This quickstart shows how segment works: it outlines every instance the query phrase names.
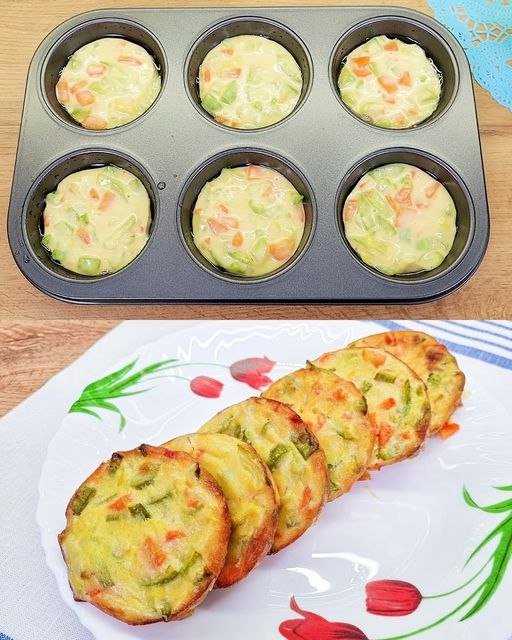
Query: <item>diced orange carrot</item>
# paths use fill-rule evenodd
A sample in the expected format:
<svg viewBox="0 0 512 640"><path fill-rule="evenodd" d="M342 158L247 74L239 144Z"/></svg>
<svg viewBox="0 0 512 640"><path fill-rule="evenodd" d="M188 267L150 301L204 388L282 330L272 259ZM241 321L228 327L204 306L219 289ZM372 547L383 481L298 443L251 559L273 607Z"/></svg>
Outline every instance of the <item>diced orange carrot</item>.
<svg viewBox="0 0 512 640"><path fill-rule="evenodd" d="M412 81L411 80L411 76L409 72L410 71L405 71L400 77L398 80L398 84L405 86L411 86Z"/></svg>
<svg viewBox="0 0 512 640"><path fill-rule="evenodd" d="M378 368L384 364L386 359L385 355L377 353L372 350L367 349L363 349L362 354L363 360L370 363L375 367Z"/></svg>
<svg viewBox="0 0 512 640"><path fill-rule="evenodd" d="M75 93L80 90L86 87L88 83L84 80L83 80L76 83L70 87L70 92L74 94Z"/></svg>
<svg viewBox="0 0 512 640"><path fill-rule="evenodd" d="M398 214L400 213L400 209L397 203L393 197L389 195L386 195L386 199L387 201L395 212Z"/></svg>
<svg viewBox="0 0 512 640"><path fill-rule="evenodd" d="M239 228L240 225L238 217L226 215L221 215L218 217L218 221L222 224L230 228Z"/></svg>
<svg viewBox="0 0 512 640"><path fill-rule="evenodd" d="M95 588L88 591L87 590L87 594L90 598L94 598L97 597L101 592L102 594L103 589L99 588Z"/></svg>
<svg viewBox="0 0 512 640"><path fill-rule="evenodd" d="M379 445L384 446L388 443L391 438L393 431L391 426L385 423L382 423L379 428L378 437Z"/></svg>
<svg viewBox="0 0 512 640"><path fill-rule="evenodd" d="M358 208L358 204L357 200L353 199L348 199L345 203L343 210L343 216L346 221L350 221L354 216L357 212Z"/></svg>
<svg viewBox="0 0 512 640"><path fill-rule="evenodd" d="M336 402L343 402L346 398L345 394L339 389L336 389L332 396L333 400Z"/></svg>
<svg viewBox="0 0 512 640"><path fill-rule="evenodd" d="M398 49L398 45L396 41L397 40L392 40L385 45L383 46L384 50L389 51L397 51Z"/></svg>
<svg viewBox="0 0 512 640"><path fill-rule="evenodd" d="M67 102L69 99L69 87L67 82L61 79L60 79L56 86L57 97L60 102Z"/></svg>
<svg viewBox="0 0 512 640"><path fill-rule="evenodd" d="M98 206L98 211L103 211L110 207L111 204L115 201L116 197L115 193L109 190L104 193Z"/></svg>
<svg viewBox="0 0 512 640"><path fill-rule="evenodd" d="M388 333L386 334L385 335L384 340L386 344L392 346L396 346L398 343L398 339L395 333Z"/></svg>
<svg viewBox="0 0 512 640"><path fill-rule="evenodd" d="M371 71L368 67L364 66L356 66L356 65L352 67L352 70L355 75L359 77L365 77L371 75Z"/></svg>
<svg viewBox="0 0 512 640"><path fill-rule="evenodd" d="M165 537L166 541L172 541L179 538L185 537L185 533L183 531L179 530L171 530L167 532Z"/></svg>
<svg viewBox="0 0 512 640"><path fill-rule="evenodd" d="M148 536L144 539L143 548L143 552L145 557L152 568L157 569L165 562L167 556L160 546L156 543L152 537Z"/></svg>
<svg viewBox="0 0 512 640"><path fill-rule="evenodd" d="M87 129L96 130L101 130L106 128L107 124L106 120L99 116L94 115L90 115L84 119L81 124Z"/></svg>
<svg viewBox="0 0 512 640"><path fill-rule="evenodd" d="M294 245L291 240L282 240L275 243L271 243L269 246L269 251L272 257L277 260L283 261L289 258L293 254Z"/></svg>
<svg viewBox="0 0 512 640"><path fill-rule="evenodd" d="M85 244L90 245L92 241L92 238L88 230L84 227L80 227L77 231L77 235Z"/></svg>
<svg viewBox="0 0 512 640"><path fill-rule="evenodd" d="M353 58L353 62L359 66L363 66L367 65L370 61L370 57L368 56L359 56L361 57Z"/></svg>
<svg viewBox="0 0 512 640"><path fill-rule="evenodd" d="M223 48L222 51L223 54L229 56L233 55L234 51L232 48Z"/></svg>
<svg viewBox="0 0 512 640"><path fill-rule="evenodd" d="M460 428L460 426L456 423L448 423L448 422L443 425L439 431L439 435L442 439L446 439L451 436L455 434Z"/></svg>
<svg viewBox="0 0 512 640"><path fill-rule="evenodd" d="M395 201L401 204L411 205L412 204L411 197L411 188L408 187L404 187L399 190L395 196Z"/></svg>
<svg viewBox="0 0 512 640"><path fill-rule="evenodd" d="M101 76L105 73L106 69L105 65L104 65L100 63L92 63L88 65L86 70L88 75L92 77L97 77Z"/></svg>
<svg viewBox="0 0 512 640"><path fill-rule="evenodd" d="M242 246L243 242L243 237L242 233L240 231L236 232L232 239L232 244L234 247L238 247Z"/></svg>
<svg viewBox="0 0 512 640"><path fill-rule="evenodd" d="M200 503L198 499L194 498L188 498L187 502L187 506L192 509L196 509L199 505Z"/></svg>
<svg viewBox="0 0 512 640"><path fill-rule="evenodd" d="M253 179L261 176L262 172L262 168L261 167L257 165L252 164L247 167L247 175L249 179Z"/></svg>
<svg viewBox="0 0 512 640"><path fill-rule="evenodd" d="M228 227L225 225L221 223L214 218L209 218L207 222L212 232L216 235L218 235L227 231Z"/></svg>
<svg viewBox="0 0 512 640"><path fill-rule="evenodd" d="M126 55L122 55L118 57L118 61L121 63L128 64L132 66L138 66L142 65L142 61L140 59L133 56Z"/></svg>
<svg viewBox="0 0 512 640"><path fill-rule="evenodd" d="M122 496L113 502L108 505L108 509L114 511L121 511L126 508L130 500L130 495L127 494Z"/></svg>
<svg viewBox="0 0 512 640"><path fill-rule="evenodd" d="M230 77L237 78L240 76L241 72L241 68L232 68L228 73Z"/></svg>
<svg viewBox="0 0 512 640"><path fill-rule="evenodd" d="M397 84L392 77L387 75L383 75L378 77L377 79L380 85L389 93L393 93L397 91Z"/></svg>
<svg viewBox="0 0 512 640"><path fill-rule="evenodd" d="M203 78L205 82L210 82L211 80L211 71L209 68L205 68L203 72Z"/></svg>
<svg viewBox="0 0 512 640"><path fill-rule="evenodd" d="M89 189L89 193L90 197L97 200L99 199L99 195L98 191L94 188Z"/></svg>
<svg viewBox="0 0 512 640"><path fill-rule="evenodd" d="M437 191L441 184L437 181L433 181L426 187L425 192L425 194L429 199L432 198Z"/></svg>
<svg viewBox="0 0 512 640"><path fill-rule="evenodd" d="M219 207L220 208L222 212L227 214L229 211L228 207L223 204L220 204Z"/></svg>
<svg viewBox="0 0 512 640"><path fill-rule="evenodd" d="M310 503L312 492L310 486L306 486L303 492L301 502L301 509L305 509L308 505Z"/></svg>
<svg viewBox="0 0 512 640"><path fill-rule="evenodd" d="M380 403L380 408L386 410L391 408L395 406L396 402L394 398L390 397Z"/></svg>
<svg viewBox="0 0 512 640"><path fill-rule="evenodd" d="M76 98L80 105L82 106L86 106L91 104L95 102L95 98L92 92L91 92L87 90L81 90L76 93Z"/></svg>

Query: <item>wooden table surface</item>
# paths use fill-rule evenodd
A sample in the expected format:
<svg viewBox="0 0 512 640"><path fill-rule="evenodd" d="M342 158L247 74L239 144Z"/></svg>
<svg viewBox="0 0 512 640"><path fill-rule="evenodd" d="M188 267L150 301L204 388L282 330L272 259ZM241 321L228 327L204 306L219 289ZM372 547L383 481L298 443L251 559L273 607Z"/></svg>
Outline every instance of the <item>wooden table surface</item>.
<svg viewBox="0 0 512 640"><path fill-rule="evenodd" d="M490 245L486 256L476 275L459 291L437 302L413 306L336 306L332 305L260 306L221 305L115 306L77 306L53 300L38 291L24 279L18 270L9 251L5 232L0 233L0 272L3 276L0 291L0 320L43 319L202 318L364 318L368 317L455 318L512 318L512 271L510 248L512 237L512 190L510 184L512 169L512 114L476 85L476 95L492 225ZM0 9L4 26L1 43L0 110L0 216L6 217L27 69L32 55L42 38L54 27L75 13L101 7L181 6L173 0L110 0L106 3L96 0L83 0L78 4L62 0L0 0ZM299 0L245 2L241 0L192 0L181 5L192 6L333 5L356 5L358 0ZM426 0L373 0L365 2L359 4L401 5L431 14ZM5 230L5 220L0 224Z"/></svg>

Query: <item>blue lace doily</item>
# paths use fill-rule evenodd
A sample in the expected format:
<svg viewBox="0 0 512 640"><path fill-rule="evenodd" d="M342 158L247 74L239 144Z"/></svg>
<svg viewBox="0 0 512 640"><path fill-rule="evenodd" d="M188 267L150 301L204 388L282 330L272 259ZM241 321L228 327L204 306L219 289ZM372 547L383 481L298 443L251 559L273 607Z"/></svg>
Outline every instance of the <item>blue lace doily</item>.
<svg viewBox="0 0 512 640"><path fill-rule="evenodd" d="M466 51L474 77L481 86L488 90L495 100L512 110L512 0L428 0L436 18L452 32Z"/></svg>

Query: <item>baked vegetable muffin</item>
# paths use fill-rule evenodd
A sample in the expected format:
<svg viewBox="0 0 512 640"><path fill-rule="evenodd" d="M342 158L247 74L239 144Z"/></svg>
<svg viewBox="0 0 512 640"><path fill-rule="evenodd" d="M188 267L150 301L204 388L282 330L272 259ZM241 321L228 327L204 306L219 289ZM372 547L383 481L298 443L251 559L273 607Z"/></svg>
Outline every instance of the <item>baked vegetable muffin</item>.
<svg viewBox="0 0 512 640"><path fill-rule="evenodd" d="M346 238L352 247L365 263L388 275L393 275L432 270L442 263L452 248L456 232L456 210L453 200L445 187L427 173L409 164L395 163L382 166L367 172L358 182L346 199L343 208L343 220Z"/></svg>
<svg viewBox="0 0 512 640"><path fill-rule="evenodd" d="M227 434L251 444L268 466L272 474L280 500L278 524L271 552L277 552L298 538L315 522L326 500L328 489L328 479L325 457L316 438L297 414L287 406L274 400L263 398L250 398L220 412L201 427L200 432L214 432Z"/></svg>
<svg viewBox="0 0 512 640"><path fill-rule="evenodd" d="M291 54L280 44L264 37L253 35L242 35L225 39L207 54L199 69L199 90L202 106L217 122L234 128L247 129L256 129L279 122L292 112L299 99L302 88L302 74L299 66Z"/></svg>
<svg viewBox="0 0 512 640"><path fill-rule="evenodd" d="M62 71L56 87L56 95L58 100L74 119L87 129L97 130L110 129L129 123L145 112L157 98L161 87L161 78L154 59L143 47L121 38L106 37L90 42L79 49L71 56Z"/></svg>
<svg viewBox="0 0 512 640"><path fill-rule="evenodd" d="M375 429L377 439L369 465L369 469L375 469L398 462L417 453L422 445L429 431L430 415L430 405L426 388L423 382L406 364L383 349L351 347L324 354L312 363L316 366L327 369L348 380L352 381L365 397L368 408L368 417Z"/></svg>
<svg viewBox="0 0 512 640"><path fill-rule="evenodd" d="M145 624L157 621L179 619L189 615L204 598L213 585L224 564L230 531L229 512L222 492L211 476L188 454L141 444L136 450L114 454L110 460L101 464L73 495L66 510L66 528L58 537L68 570L68 576L75 600L89 602L106 613L130 624Z"/></svg>
<svg viewBox="0 0 512 640"><path fill-rule="evenodd" d="M352 382L344 380L334 373L320 368L310 366L287 375L275 382L265 390L262 395L285 403L298 413L317 438L326 457L329 476L329 501L349 491L354 482L365 472L373 450L375 441L375 430L367 418L367 409L365 399Z"/></svg>
<svg viewBox="0 0 512 640"><path fill-rule="evenodd" d="M199 433L177 437L162 446L167 448L186 452L212 475L221 488L226 499L231 519L231 532L225 564L216 581L216 587L227 587L244 578L260 561L269 551L272 545L277 525L278 507L279 498L269 469L252 447L236 438L222 433Z"/></svg>
<svg viewBox="0 0 512 640"><path fill-rule="evenodd" d="M403 361L421 378L426 385L431 407L431 416L430 433L436 433L446 423L450 420L451 415L460 404L465 382L465 376L458 366L455 358L446 347L431 336L422 332L402 330L386 332L369 336L353 343L349 346L361 347L365 346L382 348Z"/></svg>
<svg viewBox="0 0 512 640"><path fill-rule="evenodd" d="M47 195L43 217L44 229L42 243L54 260L70 271L81 274L93 276L115 272L130 263L142 250L147 243L151 217L151 208L149 196L141 181L128 171L114 166L105 166L84 170L71 174L62 180L55 191Z"/></svg>
<svg viewBox="0 0 512 640"><path fill-rule="evenodd" d="M338 85L343 102L359 117L379 127L397 129L411 127L424 121L436 110L441 94L441 74L418 44L404 42L397 38L391 39L383 35L371 39L356 48L348 55L339 75Z"/></svg>
<svg viewBox="0 0 512 640"><path fill-rule="evenodd" d="M192 226L194 243L205 258L214 265L232 274L249 277L270 274L287 262L295 253L303 236L305 225L303 197L283 175L267 166L249 165L241 167L223 169L220 175L209 182L203 187L198 197L193 211Z"/></svg>

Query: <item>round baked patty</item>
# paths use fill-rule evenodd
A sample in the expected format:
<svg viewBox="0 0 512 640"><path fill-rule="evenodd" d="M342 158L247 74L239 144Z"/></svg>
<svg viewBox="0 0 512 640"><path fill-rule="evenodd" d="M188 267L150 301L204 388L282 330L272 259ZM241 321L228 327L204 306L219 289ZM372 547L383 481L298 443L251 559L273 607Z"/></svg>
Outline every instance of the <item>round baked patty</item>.
<svg viewBox="0 0 512 640"><path fill-rule="evenodd" d="M375 430L367 418L366 401L354 384L329 371L315 367L311 367L293 372L278 380L265 390L262 395L290 405L293 410L297 412L316 436L326 457L329 475L329 501L347 492L353 484L366 470L375 442Z"/></svg>
<svg viewBox="0 0 512 640"><path fill-rule="evenodd" d="M224 564L230 531L230 520L227 505L221 490L212 477L188 454L142 444L132 451L114 454L110 460L101 464L80 486L71 499L66 511L67 524L59 539L75 601L88 601L106 613L130 624L143 624L186 617L201 602L213 585Z"/></svg>
<svg viewBox="0 0 512 640"><path fill-rule="evenodd" d="M351 347L324 354L312 363L316 366L325 368L354 383L364 396L367 402L369 419L375 428L377 437L369 468L374 469L400 461L417 453L424 441L429 429L430 417L430 405L426 388L423 382L406 364L383 349Z"/></svg>
<svg viewBox="0 0 512 640"><path fill-rule="evenodd" d="M277 524L279 498L270 471L253 447L229 435L218 433L198 433L178 437L164 444L166 448L183 451L187 453L212 475L221 488L226 499L231 519L231 532L225 564L216 581L216 587L227 587L245 577L269 551L273 542Z"/></svg>
<svg viewBox="0 0 512 640"><path fill-rule="evenodd" d="M279 495L280 502L277 528L271 552L277 552L298 538L315 522L326 500L328 489L328 479L326 461L317 439L297 414L285 404L266 398L250 398L220 412L201 427L200 432L219 432L234 436L252 445L270 469Z"/></svg>

